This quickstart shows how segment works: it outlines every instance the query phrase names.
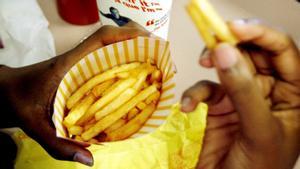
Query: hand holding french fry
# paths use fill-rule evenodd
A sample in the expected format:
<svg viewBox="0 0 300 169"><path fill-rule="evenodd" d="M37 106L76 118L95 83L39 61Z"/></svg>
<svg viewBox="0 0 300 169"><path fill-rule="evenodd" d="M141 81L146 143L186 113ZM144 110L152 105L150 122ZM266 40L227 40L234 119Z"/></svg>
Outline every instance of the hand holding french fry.
<svg viewBox="0 0 300 169"><path fill-rule="evenodd" d="M254 168L273 169L292 168L299 156L300 146L300 136L299 115L300 97L296 93L300 93L300 58L299 51L293 41L286 35L273 29L264 26L250 20L242 20L225 24L220 24L220 18L216 16L207 0L193 0L188 9L195 21L209 50L204 56L200 58L200 63L203 67L216 69L220 80L219 84L208 81L200 81L185 91L182 97L182 110L186 112L193 111L198 102L206 102L209 106L207 127L201 154L196 168L227 169ZM232 42L227 30L231 30L240 43L238 47ZM211 31L214 31L216 39L210 35ZM203 21L209 23L204 25Z"/></svg>

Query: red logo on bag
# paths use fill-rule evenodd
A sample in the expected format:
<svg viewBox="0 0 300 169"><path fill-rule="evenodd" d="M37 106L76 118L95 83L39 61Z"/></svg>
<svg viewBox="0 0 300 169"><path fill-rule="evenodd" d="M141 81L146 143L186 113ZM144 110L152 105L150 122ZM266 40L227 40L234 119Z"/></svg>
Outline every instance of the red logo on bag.
<svg viewBox="0 0 300 169"><path fill-rule="evenodd" d="M150 20L146 22L146 26L149 26L154 24L154 19L153 19L151 20Z"/></svg>

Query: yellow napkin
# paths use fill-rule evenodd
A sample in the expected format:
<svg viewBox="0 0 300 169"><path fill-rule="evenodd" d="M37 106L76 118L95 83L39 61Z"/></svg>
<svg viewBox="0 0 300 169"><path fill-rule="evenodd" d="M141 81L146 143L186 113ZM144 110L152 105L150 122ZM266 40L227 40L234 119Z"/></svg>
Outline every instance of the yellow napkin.
<svg viewBox="0 0 300 169"><path fill-rule="evenodd" d="M93 145L88 148L92 153L95 161L93 167L88 167L78 163L56 160L49 156L45 150L37 143L21 132L14 133L13 137L17 144L19 149L15 165L15 169L54 169L58 168L65 169L86 169L90 168L97 169L190 169L195 167L201 150L206 123L207 109L207 105L200 103L195 110L196 111L187 114L180 112L180 107L178 103L172 106L172 111L164 124L150 134L137 138L118 142L104 143L104 145Z"/></svg>

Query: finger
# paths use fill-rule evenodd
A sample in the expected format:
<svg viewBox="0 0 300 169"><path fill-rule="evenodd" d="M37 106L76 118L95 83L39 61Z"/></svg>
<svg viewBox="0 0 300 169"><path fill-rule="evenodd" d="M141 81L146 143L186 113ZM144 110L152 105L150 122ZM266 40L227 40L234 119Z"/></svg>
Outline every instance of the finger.
<svg viewBox="0 0 300 169"><path fill-rule="evenodd" d="M181 108L183 112L189 112L193 111L199 102L204 102L208 104L209 105L208 114L211 115L220 115L232 112L234 110L232 105L228 97L226 97L224 92L222 88L217 84L213 82L207 81L200 81L185 91L183 95L181 100L182 106Z"/></svg>
<svg viewBox="0 0 300 169"><path fill-rule="evenodd" d="M224 89L230 98L236 110L239 114L240 119L241 123L242 133L245 138L252 143L267 143L268 139L274 138L274 131L278 131L277 124L274 119L270 112L268 105L254 79L253 75L249 69L247 65L247 61L245 59L237 49L230 45L225 43L221 43L214 49L213 54L213 60L218 72L221 83ZM259 133L265 133L262 135Z"/></svg>
<svg viewBox="0 0 300 169"><path fill-rule="evenodd" d="M247 23L245 20L244 22L240 20L236 22L230 22L229 25L230 28L236 36L241 42L251 42L262 48L271 52L278 53L276 54L281 53L288 49L291 45L291 39L286 35L277 31L261 25L257 24Z"/></svg>
<svg viewBox="0 0 300 169"><path fill-rule="evenodd" d="M215 83L208 81L201 81L199 82L198 82L194 85L188 89L183 93L181 101L182 107L181 106L182 111L186 112L190 112L194 110L199 102L207 102L209 98L216 98L221 96L218 96L220 90L218 85Z"/></svg>
<svg viewBox="0 0 300 169"><path fill-rule="evenodd" d="M199 64L204 67L207 68L213 68L213 66L212 62L210 58L202 58L199 60Z"/></svg>
<svg viewBox="0 0 300 169"><path fill-rule="evenodd" d="M76 161L78 162L89 166L93 166L93 158L91 153L86 149L84 147L77 144L73 142L60 138L58 138L53 134L56 134L52 132L48 137L46 140L43 140L44 144L43 145L46 150L55 158L61 160Z"/></svg>
<svg viewBox="0 0 300 169"><path fill-rule="evenodd" d="M300 62L299 51L293 41L286 35L277 31L260 25L254 24L248 24L241 22L237 23L233 22L229 24L231 29L238 39L243 42L249 42L254 44L269 52L273 53L271 60L276 70L283 79L296 84L300 86L300 78L296 72L300 72Z"/></svg>
<svg viewBox="0 0 300 169"><path fill-rule="evenodd" d="M206 48L205 48L202 53L199 60L199 64L204 67L208 68L212 68L214 66L212 61L211 60L210 54L211 52Z"/></svg>
<svg viewBox="0 0 300 169"><path fill-rule="evenodd" d="M207 125L207 129L209 130L223 127L229 125L235 124L239 122L238 114L236 113L229 113L231 114L227 114L216 116L208 116Z"/></svg>
<svg viewBox="0 0 300 169"><path fill-rule="evenodd" d="M50 120L47 114L43 113L41 114L37 114L39 121L36 121L32 127L27 126L23 126L26 130L26 131L29 135L40 143L51 156L59 160L75 161L86 165L91 166L93 165L93 158L91 153L86 149L82 146L71 141L56 137L56 132L51 121ZM35 127L38 126L40 127Z"/></svg>
<svg viewBox="0 0 300 169"><path fill-rule="evenodd" d="M101 33L103 38L101 39L104 46L107 45L118 42L126 40L132 39L139 36L146 36L146 37L151 35L152 34L143 28L144 27L138 26L134 26L130 25L132 26L116 27L113 28L115 30L111 30L112 28L110 27L105 28L105 26L101 31Z"/></svg>
<svg viewBox="0 0 300 169"><path fill-rule="evenodd" d="M209 116L210 115L214 115L214 116L218 115L222 115L230 113L234 111L234 107L231 101L227 95L225 95L215 103L214 104L210 104L208 111Z"/></svg>

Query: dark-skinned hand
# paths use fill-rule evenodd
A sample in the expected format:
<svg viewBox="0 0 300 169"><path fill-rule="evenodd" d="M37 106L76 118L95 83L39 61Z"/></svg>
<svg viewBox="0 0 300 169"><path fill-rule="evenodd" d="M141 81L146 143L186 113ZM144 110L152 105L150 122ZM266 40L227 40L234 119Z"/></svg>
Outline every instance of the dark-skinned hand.
<svg viewBox="0 0 300 169"><path fill-rule="evenodd" d="M201 81L185 91L182 97L183 111L188 112L192 111L199 102L205 102L209 105L208 122L202 151L197 166L198 169L292 169L299 154L300 150L300 57L299 50L290 38L284 34L275 30L257 24L245 23L230 23L229 26L232 31L241 42L237 47L224 43L219 44L215 49L205 52L200 60L200 64L207 68L216 68L220 80L220 84L208 81Z"/></svg>
<svg viewBox="0 0 300 169"><path fill-rule="evenodd" d="M113 43L134 38L138 36L148 36L151 34L135 23L132 22L123 27L105 26L101 28L75 48L66 53L43 62L28 66L19 68L13 68L2 66L0 70L1 109L4 105L5 111L2 109L2 114L0 122L0 128L11 127L17 126L22 128L26 133L44 147L50 155L57 159L75 161L91 166L93 165L93 159L92 154L84 147L88 145L81 145L56 137L56 133L51 119L53 102L56 91L60 82L68 70L82 58L94 50Z"/></svg>

